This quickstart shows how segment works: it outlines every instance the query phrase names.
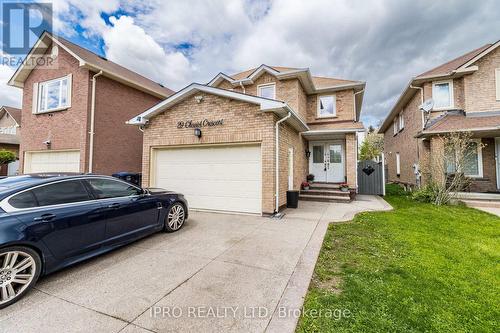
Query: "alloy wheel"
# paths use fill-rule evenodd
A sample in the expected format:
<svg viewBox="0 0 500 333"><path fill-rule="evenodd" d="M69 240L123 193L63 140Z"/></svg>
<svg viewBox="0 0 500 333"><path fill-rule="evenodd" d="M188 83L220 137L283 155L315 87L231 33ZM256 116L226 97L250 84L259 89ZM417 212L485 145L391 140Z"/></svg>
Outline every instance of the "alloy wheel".
<svg viewBox="0 0 500 333"><path fill-rule="evenodd" d="M36 263L33 257L28 253L21 251L10 251L0 254L0 305L11 301L17 298L28 288L35 276L36 270Z"/></svg>
<svg viewBox="0 0 500 333"><path fill-rule="evenodd" d="M184 207L180 204L174 204L168 212L167 221L169 228L173 230L177 230L183 225L185 218L185 214Z"/></svg>

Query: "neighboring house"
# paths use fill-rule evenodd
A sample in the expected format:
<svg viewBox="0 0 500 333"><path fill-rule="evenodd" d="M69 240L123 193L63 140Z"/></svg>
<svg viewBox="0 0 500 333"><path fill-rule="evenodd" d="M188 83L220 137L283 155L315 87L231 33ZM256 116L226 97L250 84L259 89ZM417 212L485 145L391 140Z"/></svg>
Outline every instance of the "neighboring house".
<svg viewBox="0 0 500 333"><path fill-rule="evenodd" d="M7 106L2 106L0 109L0 149L8 150L14 152L19 157L20 130L21 122L21 109ZM0 170L0 176L15 175L18 173L19 160L5 165L1 165Z"/></svg>
<svg viewBox="0 0 500 333"><path fill-rule="evenodd" d="M388 180L409 185L419 184L421 169L432 164L434 159L440 155L436 153L442 145L439 135L454 132L472 132L474 151L467 162L467 170L463 171L472 181L469 191L480 192L497 192L500 188L500 95L500 41L493 44L488 44L422 74L412 79L383 123L379 132L384 134L384 148L388 170ZM429 99L433 100L433 110L427 115L420 110L422 103ZM445 165L448 172L454 172L454 165ZM424 183L428 180L423 177L420 182Z"/></svg>
<svg viewBox="0 0 500 333"><path fill-rule="evenodd" d="M206 85L193 83L141 114L131 119L128 123L139 125L144 132L143 163L143 185L162 187L184 193L192 208L225 211L265 214L271 214L284 206L286 202L286 190L298 190L309 172L315 175L315 182L336 183L347 182L352 190L356 190L357 141L356 133L365 130L359 120L365 82L311 76L309 69L262 66L232 76L221 73Z"/></svg>
<svg viewBox="0 0 500 333"><path fill-rule="evenodd" d="M45 32L35 44L28 55L24 64L19 67L8 84L23 89L22 117L23 121L23 130L20 147L21 173L50 172L90 172L108 174L120 171L140 172L141 168L142 148L142 133L125 124L126 120L138 113L147 109L172 94L172 91L136 73L108 60L64 39ZM29 67L30 60L43 54L53 60L53 65L41 67Z"/></svg>

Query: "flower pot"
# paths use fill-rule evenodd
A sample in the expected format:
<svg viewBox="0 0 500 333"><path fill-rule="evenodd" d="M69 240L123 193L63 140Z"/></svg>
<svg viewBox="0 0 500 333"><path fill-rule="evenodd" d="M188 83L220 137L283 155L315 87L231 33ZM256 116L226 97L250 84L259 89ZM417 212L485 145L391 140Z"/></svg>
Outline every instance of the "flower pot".
<svg viewBox="0 0 500 333"><path fill-rule="evenodd" d="M310 187L309 186L305 186L304 188L303 186L303 190L309 190Z"/></svg>
<svg viewBox="0 0 500 333"><path fill-rule="evenodd" d="M348 192L349 190L349 188L347 187L342 187L339 189L343 192Z"/></svg>

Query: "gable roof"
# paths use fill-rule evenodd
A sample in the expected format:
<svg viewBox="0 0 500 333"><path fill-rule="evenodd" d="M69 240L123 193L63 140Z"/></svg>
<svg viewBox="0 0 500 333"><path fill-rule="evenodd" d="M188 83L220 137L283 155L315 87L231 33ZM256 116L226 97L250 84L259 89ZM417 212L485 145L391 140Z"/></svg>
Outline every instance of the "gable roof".
<svg viewBox="0 0 500 333"><path fill-rule="evenodd" d="M192 83L168 98L126 122L127 124L138 125L144 125L151 119L157 115L162 113L173 106L198 92L202 92L249 103L259 105L262 112L273 112L282 117L283 117L290 113L291 117L287 119L287 122L298 131L307 131L309 128L302 120L285 102L246 94L218 88L196 83Z"/></svg>
<svg viewBox="0 0 500 333"><path fill-rule="evenodd" d="M30 51L26 58L27 59L48 49L51 44L55 43L74 57L79 61L80 66L96 72L103 71L103 75L108 77L114 80L156 96L162 98L172 95L173 91L135 72L102 57L61 37L53 35L48 32L44 32ZM9 85L22 88L24 81L28 76L32 69L24 64L26 60L16 71L9 81Z"/></svg>
<svg viewBox="0 0 500 333"><path fill-rule="evenodd" d="M313 94L340 91L340 90L351 89L360 93L355 95L356 101L356 115L358 120L360 116L364 92L366 83L362 81L357 81L334 78L315 76L311 75L309 68L299 68L275 66L270 66L263 64L261 66L241 72L235 74L229 75L222 73L217 74L207 85L210 86L216 86L223 80L230 82L233 87L244 85L249 85L254 84L254 80L262 74L266 72L274 76L279 80L295 78L299 80L307 94Z"/></svg>
<svg viewBox="0 0 500 333"><path fill-rule="evenodd" d="M438 79L449 79L461 77L466 74L470 74L478 70L478 67L474 65L477 61L491 52L500 46L500 40L491 44L486 44L478 48L421 74L411 79L405 88L386 118L384 120L377 133L384 133L390 126L395 116L400 112L401 108L405 106L415 94L419 90L414 88L416 86L420 86L424 83Z"/></svg>
<svg viewBox="0 0 500 333"><path fill-rule="evenodd" d="M17 124L19 126L21 126L21 113L22 115L21 109L16 108L8 106L1 106L0 109L0 111L3 111L8 113L14 120Z"/></svg>

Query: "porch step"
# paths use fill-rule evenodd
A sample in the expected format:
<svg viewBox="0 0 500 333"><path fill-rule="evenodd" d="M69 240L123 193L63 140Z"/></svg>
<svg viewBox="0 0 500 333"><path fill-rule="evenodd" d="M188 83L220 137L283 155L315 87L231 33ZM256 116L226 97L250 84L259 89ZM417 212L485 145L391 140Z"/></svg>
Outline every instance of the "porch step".
<svg viewBox="0 0 500 333"><path fill-rule="evenodd" d="M308 201L332 202L340 202L347 203L351 201L350 197L326 195L316 195L304 194L300 194L299 199L299 200Z"/></svg>
<svg viewBox="0 0 500 333"><path fill-rule="evenodd" d="M350 193L348 192L344 192L340 190L336 189L311 189L307 190L301 190L300 193L302 195L313 195L332 196L349 197Z"/></svg>
<svg viewBox="0 0 500 333"><path fill-rule="evenodd" d="M500 208L500 201L496 200L461 200L466 206L471 207L481 207L496 208Z"/></svg>
<svg viewBox="0 0 500 333"><path fill-rule="evenodd" d="M340 189L340 184L330 183L321 183L315 182L311 184L310 185L310 189L319 190L323 189L328 190Z"/></svg>

